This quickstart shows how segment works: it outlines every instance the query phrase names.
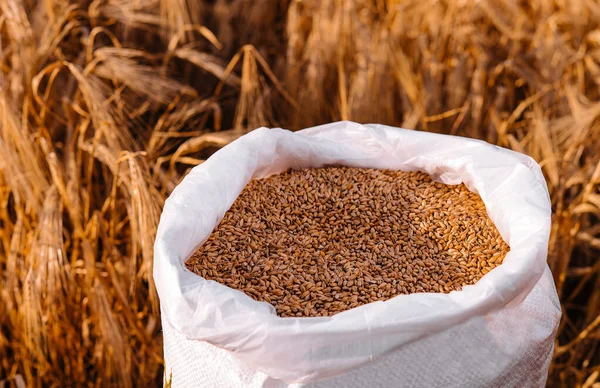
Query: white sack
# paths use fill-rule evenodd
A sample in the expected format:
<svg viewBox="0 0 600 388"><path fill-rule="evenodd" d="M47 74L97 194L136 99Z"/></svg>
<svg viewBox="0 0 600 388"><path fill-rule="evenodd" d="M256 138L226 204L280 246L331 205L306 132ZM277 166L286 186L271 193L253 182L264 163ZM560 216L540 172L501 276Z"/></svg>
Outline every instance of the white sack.
<svg viewBox="0 0 600 388"><path fill-rule="evenodd" d="M362 125L351 122L338 122L293 133L285 130L260 128L242 137L217 152L203 164L194 168L176 188L165 204L155 243L154 277L161 303L167 377L172 374L173 387L413 387L424 386L467 387L543 387L553 348L554 335L561 315L559 302L546 261L551 212L548 192L539 166L530 157L476 140L401 129L380 125ZM193 274L184 267L185 261L209 236L250 179L263 177L293 168L320 167L326 165L426 171L434 180L449 184L463 183L482 197L489 215L510 248L503 264L486 274L478 283L448 294L424 293L397 296L387 301L371 303L328 317L300 318L279 318L269 303L255 301L241 292Z"/></svg>

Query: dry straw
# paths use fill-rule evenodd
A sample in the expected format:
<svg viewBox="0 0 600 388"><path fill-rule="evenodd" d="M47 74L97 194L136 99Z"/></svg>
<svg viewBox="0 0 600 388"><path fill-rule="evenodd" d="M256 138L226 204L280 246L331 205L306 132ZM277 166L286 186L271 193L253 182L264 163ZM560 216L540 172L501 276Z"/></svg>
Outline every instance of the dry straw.
<svg viewBox="0 0 600 388"><path fill-rule="evenodd" d="M534 0L530 1L454 0L263 1L121 0L0 0L0 321L0 383L42 386L161 384L163 377L158 304L151 278L152 244L162 202L189 168L205 160L211 152L254 127L275 124L294 129L341 119L374 122L480 138L530 155L540 162L547 179L555 214L548 256L564 311L549 381L558 386L592 386L599 379L600 275L600 198L597 187L600 180L600 6L589 0Z"/></svg>
<svg viewBox="0 0 600 388"><path fill-rule="evenodd" d="M508 247L487 215L483 201L463 185L453 187L434 182L424 173L337 167L294 171L250 183L238 198L211 236L186 264L189 269L206 278L243 291L255 299L273 304L281 317L327 316L371 302L386 300L396 295L420 292L449 292L474 283L501 262L508 251Z"/></svg>

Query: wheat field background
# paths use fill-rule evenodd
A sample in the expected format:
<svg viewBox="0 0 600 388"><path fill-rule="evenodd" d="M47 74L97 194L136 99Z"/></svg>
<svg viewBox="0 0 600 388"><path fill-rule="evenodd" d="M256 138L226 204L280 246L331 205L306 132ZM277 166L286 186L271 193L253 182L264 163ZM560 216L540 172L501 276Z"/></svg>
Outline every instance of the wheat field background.
<svg viewBox="0 0 600 388"><path fill-rule="evenodd" d="M151 386L163 384L162 349L158 299L152 281L153 240L164 200L186 173L220 147L259 125L297 129L337 120L384 123L419 130L474 137L531 155L542 165L551 195L554 215L548 259L564 309L548 385L600 387L600 191L600 3L595 0L371 0L255 0L0 0L0 387L51 386Z"/></svg>

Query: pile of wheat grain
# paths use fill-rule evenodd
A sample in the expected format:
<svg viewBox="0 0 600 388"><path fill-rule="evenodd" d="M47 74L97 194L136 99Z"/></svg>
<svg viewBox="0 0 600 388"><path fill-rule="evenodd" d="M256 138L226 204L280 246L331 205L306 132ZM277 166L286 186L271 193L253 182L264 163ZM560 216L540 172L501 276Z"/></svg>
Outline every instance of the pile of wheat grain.
<svg viewBox="0 0 600 388"><path fill-rule="evenodd" d="M433 182L425 173L338 167L292 171L249 183L211 236L187 263L188 268L204 277L243 291L255 299L273 304L280 316L327 316L371 302L385 300L397 295L419 292L449 292L474 283L501 262L509 249L489 218L482 200L463 185L451 186Z"/></svg>

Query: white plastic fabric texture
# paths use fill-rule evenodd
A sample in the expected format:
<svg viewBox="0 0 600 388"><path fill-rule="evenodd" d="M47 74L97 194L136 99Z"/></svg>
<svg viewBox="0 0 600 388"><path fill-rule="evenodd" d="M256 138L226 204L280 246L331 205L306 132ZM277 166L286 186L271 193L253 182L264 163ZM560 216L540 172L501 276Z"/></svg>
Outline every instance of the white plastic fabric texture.
<svg viewBox="0 0 600 388"><path fill-rule="evenodd" d="M561 312L552 277L546 264L551 212L548 192L539 166L530 157L476 140L401 129L380 125L362 125L351 122L338 122L293 133L285 130L260 128L231 143L188 174L166 201L155 241L154 277L161 303L167 377L171 374L173 387L544 387L555 334ZM488 273L476 284L448 294L424 293L397 296L387 301L371 303L328 317L302 318L279 318L269 303L255 301L243 293L193 274L184 267L185 261L209 236L250 179L264 177L293 168L320 167L329 165L425 171L435 180L448 184L463 183L483 199L489 215L510 248L503 264Z"/></svg>

